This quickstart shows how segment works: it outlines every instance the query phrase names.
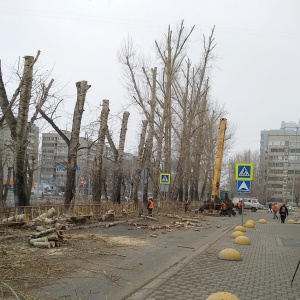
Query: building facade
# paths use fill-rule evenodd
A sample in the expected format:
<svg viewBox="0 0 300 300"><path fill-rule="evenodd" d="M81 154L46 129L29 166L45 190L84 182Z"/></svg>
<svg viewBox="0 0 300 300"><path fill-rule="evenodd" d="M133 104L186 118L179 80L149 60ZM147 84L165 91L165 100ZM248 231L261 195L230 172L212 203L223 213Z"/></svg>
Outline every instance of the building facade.
<svg viewBox="0 0 300 300"><path fill-rule="evenodd" d="M56 131L48 133L42 133L41 161L40 164L40 188L44 191L50 191L55 193L64 192L66 184L67 165L68 155L68 146L61 136ZM92 144L92 141L87 138L79 137L80 149L78 153L76 175L76 185L77 189L86 194L90 194L88 190L90 189L93 166L96 153L96 146ZM68 131L62 131L69 139L72 134Z"/></svg>
<svg viewBox="0 0 300 300"><path fill-rule="evenodd" d="M298 203L300 191L300 136L299 123L293 122L286 122L282 121L280 129L266 130L261 131L260 150L260 194L262 198L268 202L280 201L283 199L287 199L291 204Z"/></svg>

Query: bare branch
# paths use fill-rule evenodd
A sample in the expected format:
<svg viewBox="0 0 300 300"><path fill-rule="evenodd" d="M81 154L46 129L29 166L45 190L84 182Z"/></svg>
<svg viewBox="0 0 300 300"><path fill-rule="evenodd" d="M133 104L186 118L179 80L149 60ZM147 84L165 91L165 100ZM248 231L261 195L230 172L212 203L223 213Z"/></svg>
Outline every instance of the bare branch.
<svg viewBox="0 0 300 300"><path fill-rule="evenodd" d="M42 116L53 128L57 133L61 136L68 146L69 148L70 142L70 141L68 137L61 131L51 118L49 118L45 112L41 109L39 109L39 111Z"/></svg>

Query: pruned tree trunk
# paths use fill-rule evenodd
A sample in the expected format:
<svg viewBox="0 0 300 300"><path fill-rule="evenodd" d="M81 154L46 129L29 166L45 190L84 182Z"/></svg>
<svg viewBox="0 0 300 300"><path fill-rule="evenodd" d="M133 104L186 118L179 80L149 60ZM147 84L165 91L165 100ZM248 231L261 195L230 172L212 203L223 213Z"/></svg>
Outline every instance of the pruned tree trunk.
<svg viewBox="0 0 300 300"><path fill-rule="evenodd" d="M24 66L23 73L18 86L9 102L2 76L1 65L0 66L0 106L6 122L8 125L11 133L14 161L14 183L15 203L20 206L24 206L29 205L30 198L30 194L28 194L28 189L26 155L28 140L28 135L33 124L36 120L39 110L48 98L48 94L54 80L52 79L46 88L43 84L43 89L41 92L41 97L37 102L37 107L30 120L29 119L29 113L32 95L33 69L34 65L40 54L39 50L36 57L30 56L24 56ZM14 114L12 107L18 97L20 97L16 117Z"/></svg>
<svg viewBox="0 0 300 300"><path fill-rule="evenodd" d="M1 148L0 153L0 206L4 206L5 204L5 200L3 192L4 183L3 185L4 178L3 161L3 152Z"/></svg>
<svg viewBox="0 0 300 300"><path fill-rule="evenodd" d="M69 143L68 155L67 168L66 185L65 196L65 206L68 207L73 199L75 195L76 183L75 185L76 179L77 157L80 144L79 143L79 139L81 124L82 117L84 110L84 106L87 92L90 87L87 81L76 82L77 94L77 99L74 111L72 128L71 135Z"/></svg>
<svg viewBox="0 0 300 300"><path fill-rule="evenodd" d="M64 203L66 208L70 207L71 202L74 198L76 190L76 178L77 158L79 147L79 137L81 125L82 116L84 111L84 106L87 92L91 85L88 85L87 81L76 82L77 94L77 98L74 110L72 128L71 135L70 139L61 131L50 117L40 108L39 109L42 116L53 128L63 139L66 143L68 147L68 152L67 171L66 182L65 199Z"/></svg>
<svg viewBox="0 0 300 300"><path fill-rule="evenodd" d="M31 166L29 166L29 162L27 158L26 160L27 164L28 176L27 195L27 197L30 199L31 190L33 185L33 178L35 166L35 157L32 157L31 164Z"/></svg>
<svg viewBox="0 0 300 300"><path fill-rule="evenodd" d="M140 135L140 139L138 149L137 159L135 171L133 179L133 184L132 201L133 199L136 204L138 201L138 189L140 184L140 180L141 176L140 176L142 168L142 162L144 150L146 133L148 122L147 120L143 120L142 123L142 130Z"/></svg>
<svg viewBox="0 0 300 300"><path fill-rule="evenodd" d="M121 201L121 187L123 175L123 170L122 166L124 151L125 142L126 138L127 127L129 116L129 112L124 112L123 115L122 125L120 135L119 146L115 169L113 179L114 177L113 185L113 189L112 198L114 202L120 203Z"/></svg>
<svg viewBox="0 0 300 300"><path fill-rule="evenodd" d="M23 80L20 93L20 102L18 110L18 118L16 119L15 134L14 140L15 152L14 169L15 167L15 187L14 191L17 198L18 205L23 206L29 205L29 197L27 191L28 187L27 186L26 158L26 151L28 143L28 137L26 134L26 129L28 125L29 104L30 104L33 75L33 68L34 56L25 56L24 59L25 59L23 75Z"/></svg>
<svg viewBox="0 0 300 300"><path fill-rule="evenodd" d="M155 126L155 119L156 97L156 91L157 71L157 67L151 69L152 76L151 93L150 111L149 120L149 125L147 139L146 141L144 154L143 163L144 166L147 171L147 179L144 185L143 196L144 201L146 201L148 196L148 190L149 178L153 179L152 180L153 186L158 186L158 178L153 176L153 163L152 165L153 159L152 155L153 149L153 142L155 130L154 128Z"/></svg>
<svg viewBox="0 0 300 300"><path fill-rule="evenodd" d="M94 190L93 197L94 201L101 201L101 197L102 189L101 190L103 179L102 173L103 165L103 158L105 147L105 138L107 130L107 124L109 112L109 100L104 99L102 105L102 109L100 119L100 126L98 136L98 148L95 171L95 174L93 182L93 192Z"/></svg>

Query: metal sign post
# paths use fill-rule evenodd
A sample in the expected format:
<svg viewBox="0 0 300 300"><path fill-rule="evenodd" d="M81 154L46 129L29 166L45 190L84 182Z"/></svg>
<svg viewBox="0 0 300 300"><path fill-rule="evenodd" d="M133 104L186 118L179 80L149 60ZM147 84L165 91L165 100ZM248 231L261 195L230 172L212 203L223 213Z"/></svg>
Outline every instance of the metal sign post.
<svg viewBox="0 0 300 300"><path fill-rule="evenodd" d="M253 179L253 170L254 168L252 163L239 163L237 164L236 165L236 174L237 192L240 193L240 197L241 199L241 194L250 194L251 188L251 182ZM242 227L244 223L243 219L244 213L244 202L245 200L243 195L242 204Z"/></svg>
<svg viewBox="0 0 300 300"><path fill-rule="evenodd" d="M244 225L243 221L244 211L244 198L243 196L242 203L242 227Z"/></svg>

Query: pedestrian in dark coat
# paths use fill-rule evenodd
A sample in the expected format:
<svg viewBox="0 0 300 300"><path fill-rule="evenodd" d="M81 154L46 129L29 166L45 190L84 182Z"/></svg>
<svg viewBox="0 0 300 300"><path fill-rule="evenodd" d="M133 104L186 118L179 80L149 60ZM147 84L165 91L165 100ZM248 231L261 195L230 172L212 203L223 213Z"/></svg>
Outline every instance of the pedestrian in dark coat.
<svg viewBox="0 0 300 300"><path fill-rule="evenodd" d="M281 220L281 223L285 223L285 220L288 215L288 210L285 204L284 204L280 207L279 212Z"/></svg>

